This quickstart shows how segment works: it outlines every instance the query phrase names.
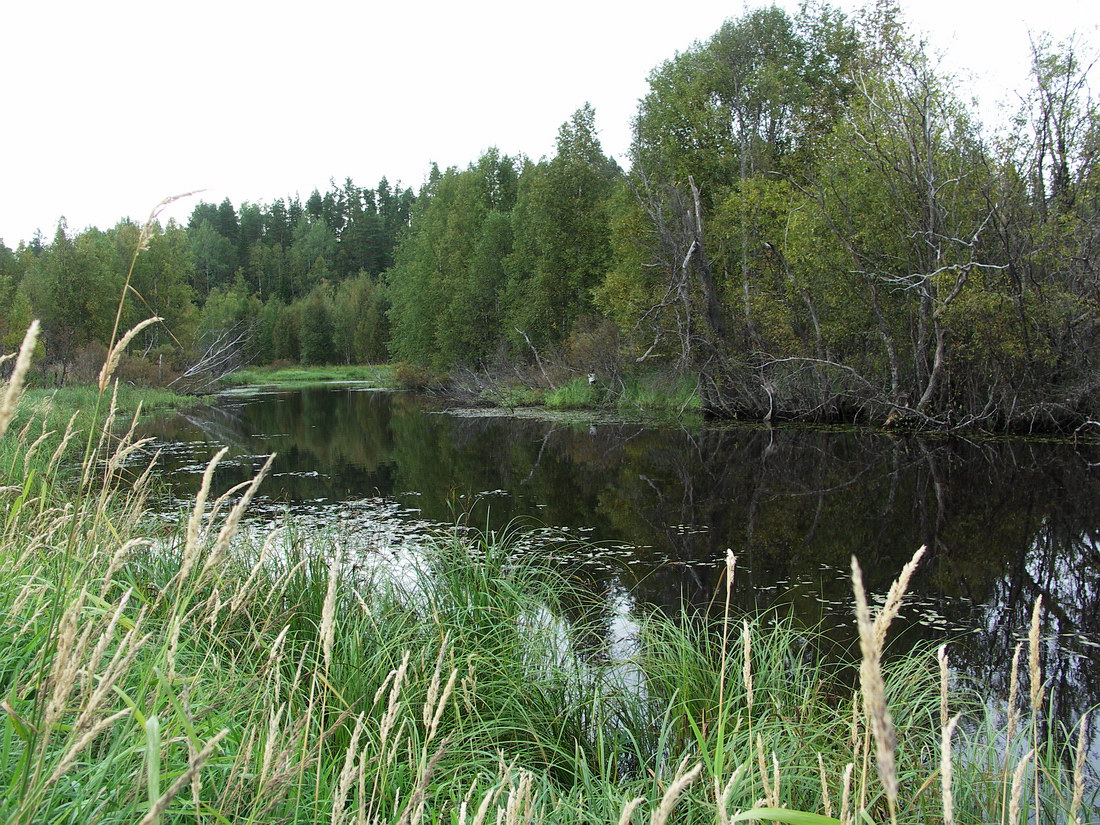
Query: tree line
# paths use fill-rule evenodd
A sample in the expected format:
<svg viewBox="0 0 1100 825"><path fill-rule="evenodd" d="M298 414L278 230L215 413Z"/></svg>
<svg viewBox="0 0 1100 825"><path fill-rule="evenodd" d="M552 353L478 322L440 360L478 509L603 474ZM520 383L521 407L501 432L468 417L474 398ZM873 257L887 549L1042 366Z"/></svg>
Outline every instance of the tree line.
<svg viewBox="0 0 1100 825"><path fill-rule="evenodd" d="M170 224L155 233L135 275L134 318L156 311L167 323L147 338L147 353L179 342L190 356L235 331L253 360L311 363L401 360L438 370L535 364L549 382L546 365L599 373L608 384L648 370L697 376L705 410L721 416L898 422L930 427L1065 428L1100 418L1098 234L1100 121L1086 84L1090 65L1081 44L1032 43L1032 82L1008 128L986 130L959 87L908 33L896 5L879 1L851 19L824 3L805 4L796 15L775 7L749 10L654 70L637 112L627 170L603 153L592 108L585 104L560 128L553 155L536 161L489 150L465 168L431 169L421 190L345 186L268 204L199 203L186 227ZM47 359L65 365L102 337L137 228L125 221L111 230L70 234L62 223L53 240L0 249L1 331L7 346L32 314L44 320Z"/></svg>
<svg viewBox="0 0 1100 825"><path fill-rule="evenodd" d="M278 199L268 204L198 203L185 227L174 222L155 227L134 266L122 324L129 325L153 314L165 319L144 331L135 348L148 359L170 359L177 372L227 342L237 342L233 357L262 361L285 360L309 363L378 361L387 358L383 273L392 267L398 238L408 227L414 195L411 189L391 186L385 178L374 188L357 187L350 179L323 194L316 190L303 203L300 198ZM73 234L62 218L50 243L39 237L12 250L0 243L0 299L5 309L0 320L0 336L6 348L14 345L33 316L42 319L44 335L41 363L59 380L96 356L106 344L141 228L127 218L106 231L93 228Z"/></svg>

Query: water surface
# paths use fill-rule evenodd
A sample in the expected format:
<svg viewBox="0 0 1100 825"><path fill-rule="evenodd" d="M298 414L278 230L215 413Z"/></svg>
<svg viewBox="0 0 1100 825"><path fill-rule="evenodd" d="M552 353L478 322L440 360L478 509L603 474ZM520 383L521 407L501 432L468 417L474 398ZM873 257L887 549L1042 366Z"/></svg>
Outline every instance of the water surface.
<svg viewBox="0 0 1100 825"><path fill-rule="evenodd" d="M825 630L840 649L851 645L850 556L858 555L870 590L882 594L919 545L929 548L912 586L915 595L900 619L900 644L957 639L952 655L956 668L1003 695L1014 645L1023 637L1035 598L1042 595L1046 609L1045 637L1052 653L1048 666L1052 693L1066 711L1100 703L1100 450L1093 446L1018 440L972 442L802 428L769 429L752 426L683 429L572 416L557 420L446 410L440 402L415 395L337 386L226 395L215 406L152 420L146 427L164 449L165 478L177 500L164 506L170 512L194 494L207 459L224 444L231 450L215 476L218 492L251 477L271 452L278 454L255 510L268 516L290 513L295 524L341 525L355 533L353 552L386 553L422 537L425 524L467 523L485 530L534 530L524 548L583 576L619 608L619 628L632 611L649 604L675 613L687 605L706 610L719 588L727 547L739 558L732 596L743 610L777 607Z"/></svg>

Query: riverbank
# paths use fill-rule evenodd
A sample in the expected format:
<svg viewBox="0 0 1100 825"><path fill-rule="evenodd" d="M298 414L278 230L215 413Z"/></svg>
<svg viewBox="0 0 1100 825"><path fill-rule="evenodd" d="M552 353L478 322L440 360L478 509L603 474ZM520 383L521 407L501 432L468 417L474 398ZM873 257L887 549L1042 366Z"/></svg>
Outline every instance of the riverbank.
<svg viewBox="0 0 1100 825"><path fill-rule="evenodd" d="M115 406L113 427L122 420L131 418L139 409L145 413L157 410L186 408L203 403L201 398L158 388L137 388L122 384L101 395L93 385L78 385L59 388L27 388L14 412L7 437L0 439L0 462L13 466L21 464L26 474L33 468L43 471L48 460L55 464L64 458L75 462L74 450L64 451L60 445L76 441L89 450L91 440L97 440L109 413L113 397ZM33 450L18 446L20 441L28 439L34 443Z"/></svg>
<svg viewBox="0 0 1100 825"><path fill-rule="evenodd" d="M262 366L245 368L226 375L218 385L223 388L243 386L298 387L319 384L353 383L383 389L401 389L431 393L470 409L526 410L537 416L540 409L550 413L589 412L632 419L642 418L660 421L701 422L702 412L696 380L689 376L672 377L655 374L607 383L596 377L583 376L570 378L550 387L529 382L500 381L472 373L452 375L438 374L406 364L383 364L379 365L293 366Z"/></svg>
<svg viewBox="0 0 1100 825"><path fill-rule="evenodd" d="M263 476L208 509L215 458L189 515L176 528L152 519L145 504L150 474L120 475L119 468L133 446L121 425L113 438L91 445L80 479L60 472L53 459L30 477L26 461L3 462L6 526L0 537L0 689L3 695L0 812L6 822L250 821L255 822L630 822L730 822L748 819L825 823L862 820L916 823L941 819L949 809L958 821L1011 821L1043 813L1061 821L1095 821L1097 793L1074 749L1076 732L1044 723L1043 654L1036 624L1018 698L1007 725L966 685L942 683L934 652L924 649L886 658L881 683L875 675L892 610L900 605L901 583L866 635L869 677L857 702L850 664L826 662L813 631L770 616L738 615L720 588L709 614L669 618L657 611L638 616L625 655L609 656L606 603L575 580L515 555L509 540L454 533L437 535L430 549L395 572L367 548L347 547L337 527L309 535L289 524L266 536L234 535ZM6 433L15 459L35 452L39 426ZM79 439L65 447L79 459L85 446ZM962 711L969 721L955 728L951 720Z"/></svg>
<svg viewBox="0 0 1100 825"><path fill-rule="evenodd" d="M257 366L236 371L220 380L220 389L242 386L287 387L347 383L381 389L405 389L444 398L473 417L491 409L510 415L572 421L645 421L697 427L707 420L696 376L651 372L627 378L604 379L598 375L554 375L543 378L521 373L509 376L468 371L450 374L437 373L407 364L382 364L376 365L296 366ZM863 415L851 417L802 418L778 414L770 420L747 409L743 415L708 419L718 423L770 426L777 425L865 431L936 438L993 439L1034 439L1081 443L1100 443L1100 423L1087 421L1071 430L1055 427L1008 428L938 426L902 416L875 422Z"/></svg>
<svg viewBox="0 0 1100 825"><path fill-rule="evenodd" d="M469 408L494 408L511 411L528 410L536 416L541 409L553 414L572 412L590 412L627 420L646 419L655 421L697 424L702 422L703 412L696 378L689 375L677 375L652 372L629 377L554 372L553 376L513 375L469 371L445 376L436 376L417 370L399 370L397 376L407 388L432 390L459 405Z"/></svg>
<svg viewBox="0 0 1100 825"><path fill-rule="evenodd" d="M1004 425L991 418L958 421L928 418L911 409L897 408L882 400L827 414L793 414L767 406L708 411L703 404L698 376L650 371L629 377L604 378L598 375L535 375L529 371L513 375L466 372L445 376L411 370L417 380L402 385L410 389L430 389L468 408L491 407L507 410L591 411L632 420L639 418L697 426L705 420L728 423L857 429L890 434L984 439L1033 438L1081 443L1100 443L1100 422L1075 420L1071 423L1053 418ZM869 412L876 408L882 414L874 418Z"/></svg>
<svg viewBox="0 0 1100 825"><path fill-rule="evenodd" d="M267 386L302 386L312 384L347 382L361 383L382 388L399 387L395 374L395 368L389 364L376 365L291 366L261 366L244 368L230 373L221 379L220 386L262 385Z"/></svg>
<svg viewBox="0 0 1100 825"><path fill-rule="evenodd" d="M49 407L58 418L77 412L90 418L100 400L98 389L93 385L72 385L55 389L31 387L27 389L23 401L23 415L33 414ZM139 407L146 412L162 409L179 408L201 402L200 396L179 393L163 388L142 388L119 384L115 397L116 409L119 414L133 414ZM103 395L102 406L110 403L110 393Z"/></svg>

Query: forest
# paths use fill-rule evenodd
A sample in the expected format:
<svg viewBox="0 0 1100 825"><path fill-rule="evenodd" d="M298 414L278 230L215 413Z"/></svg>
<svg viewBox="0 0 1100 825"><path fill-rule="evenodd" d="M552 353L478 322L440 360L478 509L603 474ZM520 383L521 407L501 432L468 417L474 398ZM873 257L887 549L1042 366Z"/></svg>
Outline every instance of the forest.
<svg viewBox="0 0 1100 825"><path fill-rule="evenodd" d="M558 131L554 154L537 160L489 149L465 168L431 168L418 192L383 179L372 188L332 182L328 190L264 203L198 202L186 224L156 225L133 269L124 326L156 314L119 370L136 385L182 381L191 388L242 363L334 364L400 362L408 374L481 376L478 380L560 384L590 373L609 389L645 374L695 382L703 411L718 418L859 422L930 429L1074 431L1100 418L1100 115L1088 89L1090 45L1033 37L1030 88L1018 90L1019 109L1005 128L985 126L964 84L941 71L928 46L910 34L896 6L881 2L850 18L821 2L791 14L776 7L749 10L653 70L636 115L627 169L602 151L593 108L585 103ZM36 380L49 385L89 379L102 361L140 227L127 219L110 228L71 231L62 218L52 236L0 247L0 345L13 350L33 317L43 322Z"/></svg>

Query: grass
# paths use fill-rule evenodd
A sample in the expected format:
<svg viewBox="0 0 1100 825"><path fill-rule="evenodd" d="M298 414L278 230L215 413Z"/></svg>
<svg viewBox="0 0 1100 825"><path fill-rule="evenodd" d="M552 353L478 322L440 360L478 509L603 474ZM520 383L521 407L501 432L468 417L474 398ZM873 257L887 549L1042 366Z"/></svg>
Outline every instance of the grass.
<svg viewBox="0 0 1100 825"><path fill-rule="evenodd" d="M543 406L545 401L545 394L542 390L520 386L499 385L483 391L479 396L479 400L491 406L506 408Z"/></svg>
<svg viewBox="0 0 1100 825"><path fill-rule="evenodd" d="M499 407L543 406L554 410L617 409L620 414L632 417L640 415L658 419L677 419L700 414L701 406L696 380L690 376L648 374L630 378L608 387L598 380L591 384L586 376L575 377L552 389L546 390L521 386L494 386L482 392L480 400Z"/></svg>
<svg viewBox="0 0 1100 825"><path fill-rule="evenodd" d="M364 382L380 387L391 387L396 386L393 367L389 365L333 365L327 366L255 367L238 370L225 377L222 383L230 385L263 384L268 385L298 385L340 381L351 381Z"/></svg>
<svg viewBox="0 0 1100 825"><path fill-rule="evenodd" d="M52 463L59 464L57 470L64 471L76 463L71 443L65 442L66 449L58 452L66 438L71 442L96 429L95 419L99 393L96 387L80 385L54 389L31 388L26 390L10 424L10 428L18 433L20 438L0 438L0 465L12 471L19 466L23 475L40 474ZM141 389L119 385L113 394L116 418L131 416L138 412L185 406L201 403L196 397L177 394L164 389ZM109 399L103 403L102 417L107 415Z"/></svg>
<svg viewBox="0 0 1100 825"><path fill-rule="evenodd" d="M937 656L929 649L884 657L890 621L901 607L910 566L874 611L853 562L853 587L863 653L857 689L850 670L821 656L815 633L771 616L733 616L728 591L736 560L727 559L725 596L711 615L641 615L636 649L626 662L611 660L603 650L603 602L570 579L513 556L508 540L455 533L437 536L432 549L406 566L378 565L370 548L347 548L339 532L300 535L290 524L264 537L237 532L267 467L247 486L216 497L209 484L222 453L213 457L191 512L168 532L148 515L153 466L130 465L138 450L128 421L114 414L104 375L87 432L67 431L46 459L43 421L32 414L13 428L22 383L18 369L0 401L2 527L0 549L0 818L9 823L421 823L636 822L729 823L759 819L794 823L1093 822L1100 816L1096 787L1086 775L1076 730L1058 730L1047 715L1038 605L1006 724L985 712L975 693L948 689Z"/></svg>
<svg viewBox="0 0 1100 825"><path fill-rule="evenodd" d="M77 385L54 389L32 388L27 390L23 402L25 415L38 414L51 408L54 418L66 418L74 412L82 413L80 421L86 421L90 424L99 393L94 385ZM200 403L199 397L176 393L164 388L139 388L119 384L115 402L119 414L130 414L137 411L139 404L144 412L162 409L174 408Z"/></svg>
<svg viewBox="0 0 1100 825"><path fill-rule="evenodd" d="M617 400L618 407L623 411L644 410L652 413L680 415L701 412L701 401L698 390L698 380L692 376L672 376L650 375L627 379Z"/></svg>
<svg viewBox="0 0 1100 825"><path fill-rule="evenodd" d="M586 377L579 377L573 379L545 394L544 401L545 405L553 409L582 409L600 406L605 397L605 390L597 384L589 382Z"/></svg>

